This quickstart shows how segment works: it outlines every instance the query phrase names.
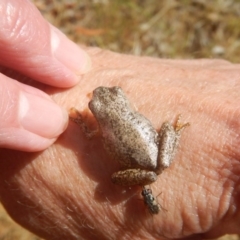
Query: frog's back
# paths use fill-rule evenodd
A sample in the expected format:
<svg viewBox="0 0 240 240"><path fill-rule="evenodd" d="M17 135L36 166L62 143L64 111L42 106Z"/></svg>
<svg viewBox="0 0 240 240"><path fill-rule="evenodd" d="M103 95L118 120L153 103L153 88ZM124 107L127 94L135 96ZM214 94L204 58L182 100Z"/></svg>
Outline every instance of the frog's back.
<svg viewBox="0 0 240 240"><path fill-rule="evenodd" d="M94 90L92 99L89 103L89 107L99 124L102 134L105 149L124 167L130 168L135 167L152 170L156 168L158 151L158 134L152 126L149 120L139 113L133 111L129 102L124 93L120 87L114 87L110 88L104 87L99 87Z"/></svg>
<svg viewBox="0 0 240 240"><path fill-rule="evenodd" d="M152 127L151 122L142 115L138 113L128 113L130 114L123 115L117 120L111 122L103 131L103 139L104 145L107 151L124 167L131 167L136 168L136 167L145 169L154 170L157 164L158 146L158 135L155 129Z"/></svg>

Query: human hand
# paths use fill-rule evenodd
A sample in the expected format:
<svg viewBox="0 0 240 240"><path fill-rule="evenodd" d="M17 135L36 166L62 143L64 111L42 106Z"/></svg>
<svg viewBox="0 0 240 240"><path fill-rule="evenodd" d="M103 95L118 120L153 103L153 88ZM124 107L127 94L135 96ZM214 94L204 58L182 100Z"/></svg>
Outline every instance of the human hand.
<svg viewBox="0 0 240 240"><path fill-rule="evenodd" d="M26 153L4 149L0 150L0 194L2 203L13 218L25 227L46 239L124 239L160 239L165 236L171 239L192 236L192 240L219 236L226 233L240 233L239 226L240 217L239 200L240 153L239 149L240 113L240 80L239 76L240 66L219 60L168 60L152 58L128 56L92 49L88 51L93 60L93 70L84 76L84 84L80 84L70 89L56 92L50 87L45 87L45 91L50 94L57 103L66 109L74 107L81 111L87 108L90 93L98 86L121 86L132 104L159 129L162 123L167 120L173 122L181 112L183 121L192 124L183 131L176 157L171 166L163 172L151 186L154 196L160 194L157 199L164 209L158 215L151 216L142 200L140 187L125 188L111 183L111 174L119 169L119 164L108 156L103 149L100 136L88 141L77 125L71 122L66 130L54 144L42 153Z"/></svg>
<svg viewBox="0 0 240 240"><path fill-rule="evenodd" d="M90 62L89 58L85 52L72 42L65 37L61 32L44 20L41 15L32 3L26 0L2 0L0 8L1 21L0 22L0 118L0 147L5 148L17 149L24 151L39 151L44 149L53 143L56 139L65 129L68 123L68 115L65 109L59 107L48 95L41 91L28 85L28 80L24 84L13 79L20 80L27 77L45 84L61 88L66 88L75 85L79 80L81 75L90 69Z"/></svg>

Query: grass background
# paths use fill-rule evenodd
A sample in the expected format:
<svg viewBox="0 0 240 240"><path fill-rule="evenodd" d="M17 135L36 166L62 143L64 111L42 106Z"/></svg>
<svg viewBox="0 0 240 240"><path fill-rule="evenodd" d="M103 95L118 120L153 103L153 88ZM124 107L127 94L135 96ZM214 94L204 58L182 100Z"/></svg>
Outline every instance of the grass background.
<svg viewBox="0 0 240 240"><path fill-rule="evenodd" d="M165 58L178 58L185 59L208 58L222 58L230 61L239 63L240 47L240 0L234 0L135 0L31 0L41 12L44 17L68 36L73 41L91 46L97 46L102 48L124 53ZM12 221L0 204L0 240L40 240L41 238L35 236L22 228ZM239 240L240 237L236 235L226 235L220 240Z"/></svg>

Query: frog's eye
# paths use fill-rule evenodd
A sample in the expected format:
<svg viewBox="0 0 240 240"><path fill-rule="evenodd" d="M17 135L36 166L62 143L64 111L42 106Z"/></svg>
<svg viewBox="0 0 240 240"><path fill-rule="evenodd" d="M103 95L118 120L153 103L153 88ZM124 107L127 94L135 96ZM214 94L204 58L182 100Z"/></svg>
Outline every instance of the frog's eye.
<svg viewBox="0 0 240 240"><path fill-rule="evenodd" d="M99 111L99 110L101 106L100 107L100 102L98 101L90 101L88 105L91 111L95 112Z"/></svg>

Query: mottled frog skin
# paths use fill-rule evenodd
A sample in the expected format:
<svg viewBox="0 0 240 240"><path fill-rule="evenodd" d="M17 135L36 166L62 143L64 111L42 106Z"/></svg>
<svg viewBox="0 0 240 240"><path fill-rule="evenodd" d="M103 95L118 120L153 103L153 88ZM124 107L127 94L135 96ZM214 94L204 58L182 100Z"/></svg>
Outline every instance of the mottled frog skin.
<svg viewBox="0 0 240 240"><path fill-rule="evenodd" d="M127 168L138 168L148 170L153 170L157 167L158 145L159 141L157 132L152 126L151 122L142 115L132 109L128 100L120 87L114 87L110 88L100 87L93 91L93 97L89 104L90 109L98 122L102 135L104 146L108 153L121 164L122 167Z"/></svg>
<svg viewBox="0 0 240 240"><path fill-rule="evenodd" d="M110 88L101 86L95 89L91 100L89 103L89 107L98 123L105 149L113 159L117 160L121 166L121 170L112 175L112 182L116 184L128 186L133 185L146 185L156 181L158 175L166 168L170 166L177 148L181 131L190 124L179 124L179 117L175 127L168 122L163 123L159 132L159 133L155 130L150 121L141 114L135 111L131 106L121 87L112 87ZM80 113L75 110L75 116L77 112L78 117L72 117L72 120L81 125L82 121L81 115Z"/></svg>

